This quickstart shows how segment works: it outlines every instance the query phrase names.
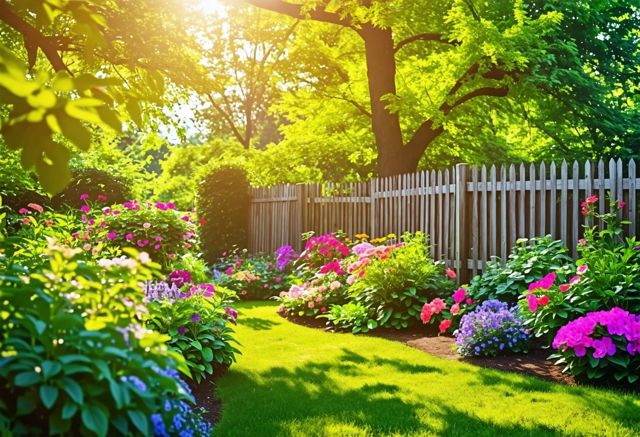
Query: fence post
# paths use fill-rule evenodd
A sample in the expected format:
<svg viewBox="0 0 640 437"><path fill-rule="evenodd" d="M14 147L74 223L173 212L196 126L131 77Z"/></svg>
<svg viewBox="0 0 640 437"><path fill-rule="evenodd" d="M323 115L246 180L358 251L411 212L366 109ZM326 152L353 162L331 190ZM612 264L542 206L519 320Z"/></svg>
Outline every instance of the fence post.
<svg viewBox="0 0 640 437"><path fill-rule="evenodd" d="M467 194L468 164L457 164L455 170L455 262L455 266L457 273L458 283L466 282L468 275L468 237L469 233L467 217Z"/></svg>
<svg viewBox="0 0 640 437"><path fill-rule="evenodd" d="M376 215L377 211L376 210L376 196L375 198L376 190L376 178L372 178L370 182L370 231L369 235L371 239L376 238L376 220L377 216Z"/></svg>
<svg viewBox="0 0 640 437"><path fill-rule="evenodd" d="M307 200L307 185L299 184L297 187L297 208L298 210L297 215L298 225L297 229L292 237L292 242L295 241L294 246L297 251L301 251L302 249L301 237L302 233L306 232L307 222L307 213L308 209Z"/></svg>

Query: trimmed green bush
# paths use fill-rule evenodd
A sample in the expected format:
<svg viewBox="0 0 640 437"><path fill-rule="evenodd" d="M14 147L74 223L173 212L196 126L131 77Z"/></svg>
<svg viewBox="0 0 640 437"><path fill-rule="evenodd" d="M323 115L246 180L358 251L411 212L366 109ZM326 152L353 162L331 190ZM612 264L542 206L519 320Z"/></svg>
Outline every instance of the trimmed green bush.
<svg viewBox="0 0 640 437"><path fill-rule="evenodd" d="M246 248L248 244L249 195L249 185L245 171L239 168L223 167L214 170L200 182L198 189L197 204L198 215L201 219L200 236L206 262L212 264L235 246L239 248Z"/></svg>
<svg viewBox="0 0 640 437"><path fill-rule="evenodd" d="M52 199L53 206L59 208L66 206L78 208L85 204L85 201L79 199L82 194L88 194L91 201L99 201L105 204L121 204L131 199L131 190L128 184L118 179L111 174L103 170L92 168L74 171L72 179L66 188Z"/></svg>

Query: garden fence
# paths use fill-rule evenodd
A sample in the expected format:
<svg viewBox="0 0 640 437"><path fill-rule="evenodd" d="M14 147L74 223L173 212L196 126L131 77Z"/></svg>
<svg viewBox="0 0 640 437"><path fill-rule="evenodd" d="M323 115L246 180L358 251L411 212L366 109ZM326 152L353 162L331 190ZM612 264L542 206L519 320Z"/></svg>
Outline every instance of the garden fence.
<svg viewBox="0 0 640 437"><path fill-rule="evenodd" d="M255 252L271 252L281 245L289 244L300 250L303 244L301 234L310 231L319 234L341 230L351 237L362 232L374 237L420 231L429 235L432 256L457 269L463 279L482 271L490 259L497 258L504 262L517 239L548 235L561 240L577 255L575 248L586 220L580 213L580 204L587 196L596 195L601 199L597 207L600 213L609 212L609 198L624 201L626 205L619 212L619 217L631 222L624 228L628 235L637 235L639 178L637 178L635 161L612 160L608 162L562 163L477 167L461 164L447 170L427 171L374 179L368 182L333 184L284 185L251 189L250 228L250 251Z"/></svg>

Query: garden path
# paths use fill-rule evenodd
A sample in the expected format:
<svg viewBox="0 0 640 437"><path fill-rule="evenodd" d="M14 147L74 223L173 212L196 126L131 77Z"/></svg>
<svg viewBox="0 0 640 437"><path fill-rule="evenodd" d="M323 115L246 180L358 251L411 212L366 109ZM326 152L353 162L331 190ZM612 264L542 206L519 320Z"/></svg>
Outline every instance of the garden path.
<svg viewBox="0 0 640 437"><path fill-rule="evenodd" d="M222 402L222 418L216 426L215 436L366 436L370 435L399 436L459 435L490 436L597 435L640 436L640 397L611 391L557 384L522 375L477 367L469 364L435 357L396 341L373 337L331 333L295 324L276 314L276 304L268 302L241 303L237 337L243 352L229 372L218 381L218 395Z"/></svg>

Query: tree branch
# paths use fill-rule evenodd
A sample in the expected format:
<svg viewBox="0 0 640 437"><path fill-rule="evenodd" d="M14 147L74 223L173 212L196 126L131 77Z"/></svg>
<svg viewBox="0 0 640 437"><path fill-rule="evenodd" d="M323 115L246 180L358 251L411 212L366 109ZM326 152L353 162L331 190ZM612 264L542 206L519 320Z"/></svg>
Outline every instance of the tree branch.
<svg viewBox="0 0 640 437"><path fill-rule="evenodd" d="M404 46L417 41L429 41L438 42L455 46L461 44L458 42L449 40L439 33L422 33L407 38L399 42L394 48L394 54L401 50Z"/></svg>
<svg viewBox="0 0 640 437"><path fill-rule="evenodd" d="M206 94L212 106L222 117L225 121L227 125L230 129L232 133L241 144L245 146L244 139L242 133L238 129L230 116L218 105L210 94Z"/></svg>
<svg viewBox="0 0 640 437"><path fill-rule="evenodd" d="M293 4L280 0L243 0L245 2L260 8L287 15L294 18L301 19L309 18L313 20L340 25L346 27L351 27L352 25L351 21L341 17L337 14L328 12L324 9L315 9L305 13L302 9L302 5Z"/></svg>
<svg viewBox="0 0 640 437"><path fill-rule="evenodd" d="M11 8L10 4L5 0L0 0L0 20L4 22L17 31L23 36L28 53L30 67L35 63L35 52L39 47L45 55L49 62L56 71L65 71L71 73L58 52L58 40L54 37L46 36L14 12Z"/></svg>
<svg viewBox="0 0 640 437"><path fill-rule="evenodd" d="M459 106L476 97L484 96L503 97L507 95L509 90L507 86L501 87L484 87L476 89L466 94L458 99L452 104L450 105L446 102L440 107L441 111L445 113L445 115L449 114L452 110Z"/></svg>

